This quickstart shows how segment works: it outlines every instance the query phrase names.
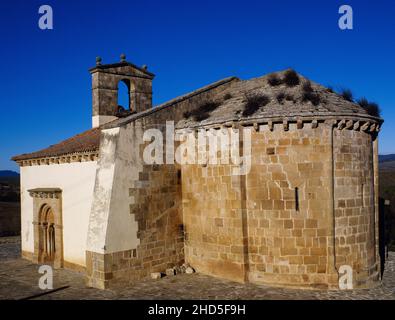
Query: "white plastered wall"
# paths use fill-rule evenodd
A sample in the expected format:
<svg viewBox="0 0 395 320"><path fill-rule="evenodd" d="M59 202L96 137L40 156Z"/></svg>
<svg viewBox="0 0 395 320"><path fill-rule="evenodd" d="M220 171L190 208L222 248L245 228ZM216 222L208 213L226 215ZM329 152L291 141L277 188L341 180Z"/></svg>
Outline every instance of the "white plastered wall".
<svg viewBox="0 0 395 320"><path fill-rule="evenodd" d="M93 197L93 193L97 162L95 161L87 162L75 162L63 164L59 164L32 166L25 166L20 168L21 178L21 242L23 251L34 252L33 225L33 199L27 190L38 188L58 188L62 189L62 209L63 231L63 240L64 260L78 265L85 266L85 258L86 242L89 218Z"/></svg>
<svg viewBox="0 0 395 320"><path fill-rule="evenodd" d="M99 116L93 116L92 119L92 128L95 128L100 126L104 124L112 121L116 119L119 119L115 116L101 116L97 115Z"/></svg>
<svg viewBox="0 0 395 320"><path fill-rule="evenodd" d="M130 214L130 204L134 203L134 199L129 196L129 188L133 187L139 179L139 173L142 169L142 165L138 150L143 137L141 126L135 127L134 122L123 128L117 128L102 130L102 134L98 166L95 185L93 203L90 218L87 243L87 250L92 252L101 253L112 253L136 248L140 241L137 237L138 225L133 214Z"/></svg>

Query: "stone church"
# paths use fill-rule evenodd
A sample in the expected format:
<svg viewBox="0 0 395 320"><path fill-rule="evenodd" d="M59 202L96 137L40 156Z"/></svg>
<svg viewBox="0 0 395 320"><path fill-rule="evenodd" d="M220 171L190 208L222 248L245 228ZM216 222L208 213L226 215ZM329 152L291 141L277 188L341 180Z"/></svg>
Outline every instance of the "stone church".
<svg viewBox="0 0 395 320"><path fill-rule="evenodd" d="M92 128L43 150L12 157L20 165L21 181L21 237L23 257L39 264L49 263L58 268L68 268L85 272L88 286L103 288L127 284L147 277L153 272L163 272L168 268L187 263L198 272L235 281L302 288L337 289L343 266L351 266L353 287L369 287L379 280L380 268L378 246L378 133L383 120L357 104L291 70L287 70L248 80L231 77L223 79L157 106L152 106L152 82L155 74L126 61L124 54L118 63L104 65L98 57L95 67L89 70L92 77ZM174 122L175 132L230 131L248 127L250 134L250 170L245 174L232 174L237 164L177 163L147 164L143 159L144 147L150 143L143 138L145 131L155 128L165 133L167 122ZM118 87L121 81L126 84L129 94L129 106L118 106Z"/></svg>

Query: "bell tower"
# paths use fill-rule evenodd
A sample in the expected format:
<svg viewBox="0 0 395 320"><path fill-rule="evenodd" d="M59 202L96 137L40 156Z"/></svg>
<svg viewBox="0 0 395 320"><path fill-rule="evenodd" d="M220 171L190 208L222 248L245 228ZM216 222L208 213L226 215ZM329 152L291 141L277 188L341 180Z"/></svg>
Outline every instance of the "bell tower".
<svg viewBox="0 0 395 320"><path fill-rule="evenodd" d="M89 70L92 76L92 127L97 127L125 115L143 111L152 108L152 81L155 75L147 71L147 66L139 67L131 63L126 61L126 56L122 54L120 63L109 64L103 65L100 57L96 57L96 66ZM124 82L128 89L129 102L128 106L118 107L118 88L120 82Z"/></svg>

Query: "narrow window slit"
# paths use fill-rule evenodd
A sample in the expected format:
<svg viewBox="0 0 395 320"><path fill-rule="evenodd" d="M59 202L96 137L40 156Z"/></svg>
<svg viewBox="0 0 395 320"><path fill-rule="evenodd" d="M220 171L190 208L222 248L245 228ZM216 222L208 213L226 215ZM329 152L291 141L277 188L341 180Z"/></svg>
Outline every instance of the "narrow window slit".
<svg viewBox="0 0 395 320"><path fill-rule="evenodd" d="M298 211L299 211L299 190L297 186L295 189L295 210Z"/></svg>

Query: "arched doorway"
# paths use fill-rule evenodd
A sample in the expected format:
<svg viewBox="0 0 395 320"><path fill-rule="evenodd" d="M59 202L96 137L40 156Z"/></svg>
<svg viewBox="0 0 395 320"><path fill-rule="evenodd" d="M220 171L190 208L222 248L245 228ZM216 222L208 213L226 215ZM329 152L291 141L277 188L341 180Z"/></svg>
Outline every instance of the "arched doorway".
<svg viewBox="0 0 395 320"><path fill-rule="evenodd" d="M59 268L63 267L63 235L62 212L62 191L58 188L39 188L28 190L33 199L33 226L34 246L33 261L37 263L43 263L52 264L55 268Z"/></svg>
<svg viewBox="0 0 395 320"><path fill-rule="evenodd" d="M39 244L40 248L40 256L41 254L40 261L47 263L53 263L55 259L56 251L55 223L53 210L48 204L44 204L40 211L40 216L39 220L40 226Z"/></svg>

